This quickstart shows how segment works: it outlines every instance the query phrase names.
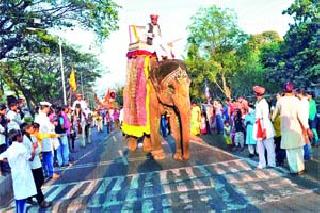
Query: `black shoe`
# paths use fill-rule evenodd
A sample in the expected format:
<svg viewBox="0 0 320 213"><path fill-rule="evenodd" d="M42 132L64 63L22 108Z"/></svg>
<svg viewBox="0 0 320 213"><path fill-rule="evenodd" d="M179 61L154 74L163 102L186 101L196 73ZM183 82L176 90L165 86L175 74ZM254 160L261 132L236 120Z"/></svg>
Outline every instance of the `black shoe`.
<svg viewBox="0 0 320 213"><path fill-rule="evenodd" d="M40 208L47 208L51 206L53 204L51 202L43 201L39 204Z"/></svg>
<svg viewBox="0 0 320 213"><path fill-rule="evenodd" d="M35 201L34 202L32 198L28 198L26 201L26 203L32 205L36 205L37 203Z"/></svg>

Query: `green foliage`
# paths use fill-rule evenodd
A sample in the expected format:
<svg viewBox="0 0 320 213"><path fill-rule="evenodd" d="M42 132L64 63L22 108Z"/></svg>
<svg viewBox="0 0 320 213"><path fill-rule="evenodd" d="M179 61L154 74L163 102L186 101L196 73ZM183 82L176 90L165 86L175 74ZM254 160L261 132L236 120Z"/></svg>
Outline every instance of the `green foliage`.
<svg viewBox="0 0 320 213"><path fill-rule="evenodd" d="M278 79L279 84L288 81L292 81L299 87L308 87L316 83L320 83L320 65L319 67L320 59L320 39L319 41L320 33L320 10L320 5L319 1L311 0L297 0L283 13L286 13L293 16L294 23L290 25L290 28L284 37L284 41L278 53L271 58L273 63L269 64L267 62L266 66L270 71L269 79Z"/></svg>
<svg viewBox="0 0 320 213"><path fill-rule="evenodd" d="M118 8L120 7L111 0L71 0L57 1L53 0L49 1L29 0L2 0L0 3L0 42L1 46L0 53L0 60L7 57L8 53L20 47L23 42L24 38L34 33L27 29L34 28L41 29L74 27L76 26L91 30L95 32L100 40L101 40L109 36L110 32L118 28Z"/></svg>
<svg viewBox="0 0 320 213"><path fill-rule="evenodd" d="M11 90L19 92L24 95L29 106L34 105L41 101L46 100L58 104L62 104L63 97L62 96L61 76L59 60L59 46L57 38L49 35L37 34L23 41L23 47L10 58L1 63L0 74L2 78ZM84 87L87 91L99 76L100 77L101 71L98 60L93 55L80 53L79 51L64 43L62 43L63 62L65 69L65 74L67 91L69 91L68 77L70 74L72 66L75 68L78 81L78 88L81 83L80 80L80 73L83 72L83 79Z"/></svg>
<svg viewBox="0 0 320 213"><path fill-rule="evenodd" d="M234 12L227 9L224 10L214 6L207 8L201 8L191 20L192 22L188 28L189 32L188 45L188 53L186 61L192 82L191 87L191 96L198 97L202 92L204 87L203 83L206 79L209 85L213 85L219 89L224 94L229 97L231 96L230 77L238 70L241 65L241 59L238 53L241 46L246 40L246 35L236 26L236 18Z"/></svg>

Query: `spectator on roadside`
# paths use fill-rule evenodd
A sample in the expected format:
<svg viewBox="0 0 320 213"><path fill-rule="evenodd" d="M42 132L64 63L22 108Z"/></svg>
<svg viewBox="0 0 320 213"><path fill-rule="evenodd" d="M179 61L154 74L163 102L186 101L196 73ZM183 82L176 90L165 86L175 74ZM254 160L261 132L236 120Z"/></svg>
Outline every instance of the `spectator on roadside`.
<svg viewBox="0 0 320 213"><path fill-rule="evenodd" d="M316 103L314 99L315 95L314 92L310 92L308 93L309 103L309 126L312 131L313 135L312 144L313 145L316 147L318 147L319 141L317 131L317 118L316 113L317 115Z"/></svg>
<svg viewBox="0 0 320 213"><path fill-rule="evenodd" d="M300 102L300 114L301 116L299 121L303 126L305 129L305 133L309 128L309 113L310 105L306 91L303 89L299 89L297 92L297 97L299 98ZM304 137L303 137L305 142L304 149L304 158L305 160L309 160L311 159L312 151L312 147L308 135L304 135Z"/></svg>
<svg viewBox="0 0 320 213"><path fill-rule="evenodd" d="M200 108L195 101L193 101L191 107L191 120L190 118L191 123L191 127L190 131L191 135L196 136L200 135L200 130L201 114L201 110Z"/></svg>
<svg viewBox="0 0 320 213"><path fill-rule="evenodd" d="M257 154L256 150L256 146L257 142L253 137L253 125L255 121L255 109L254 111L252 104L249 108L248 113L245 117L244 124L246 128L246 144L248 145L249 157L250 158L254 157L255 154Z"/></svg>
<svg viewBox="0 0 320 213"><path fill-rule="evenodd" d="M57 121L55 127L55 133L60 135L59 136L58 141L59 139L59 147L60 147L57 151L61 152L56 155L62 158L57 160L59 161L59 166L66 167L64 166L69 166L69 153L70 155L69 146L67 132L67 131L69 127L68 125L66 116L64 116L64 113L63 108L59 107L57 109Z"/></svg>
<svg viewBox="0 0 320 213"><path fill-rule="evenodd" d="M6 112L7 108L5 104L0 104L0 154L7 150L7 123ZM1 161L0 162L0 170L2 175L6 175L10 170L8 165L7 162Z"/></svg>
<svg viewBox="0 0 320 213"><path fill-rule="evenodd" d="M235 147L235 148L239 148L241 152L242 151L244 150L244 133L245 131L244 122L242 118L242 110L240 109L239 108L236 112L236 117L234 119L235 139L234 137Z"/></svg>
<svg viewBox="0 0 320 213"><path fill-rule="evenodd" d="M224 130L222 116L222 106L220 102L216 101L215 100L213 105L215 109L215 113L216 125L217 134L222 134Z"/></svg>
<svg viewBox="0 0 320 213"><path fill-rule="evenodd" d="M54 178L55 179L59 177L59 175L55 173L54 174L54 169L53 142L52 138L48 137L43 137L41 144L42 156L44 173L45 177L48 177L48 179ZM39 135L54 135L54 133L52 130L52 126L53 126L48 116L48 115L50 111L51 103L47 102L40 102L40 108L38 116L35 118L35 122L39 124Z"/></svg>
<svg viewBox="0 0 320 213"><path fill-rule="evenodd" d="M20 130L14 129L9 130L9 138L12 142L11 146L4 152L0 156L0 162L6 159L9 163L11 170L11 174L13 190L14 198L16 202L16 213L24 213L27 211L26 206L26 199L33 196L37 194L37 191L35 183L32 172L30 168L29 161L34 159L35 153L35 149L33 146L31 156L24 144L22 144L23 140Z"/></svg>
<svg viewBox="0 0 320 213"><path fill-rule="evenodd" d="M6 116L9 122L7 125L8 131L12 130L10 129L15 129L20 130L20 126L22 123L22 121L20 115L18 111L18 105L17 101L12 101L14 102L9 103L9 109Z"/></svg>
<svg viewBox="0 0 320 213"><path fill-rule="evenodd" d="M200 133L203 135L207 134L206 118L206 114L205 110L202 110L201 115L201 119L200 124L201 122L200 127Z"/></svg>
<svg viewBox="0 0 320 213"><path fill-rule="evenodd" d="M44 177L41 163L40 158L40 147L38 147L38 143L35 137L31 137L35 132L34 124L33 123L29 124L24 123L22 128L24 133L23 136L23 143L27 149L28 153L32 155L34 151L34 157L33 159L29 161L29 165L32 171L37 191L37 193L35 196L40 207L42 208L46 208L52 205L51 204L51 203L45 201L44 198L41 188L44 183ZM27 199L27 203L33 204L33 199L34 198L30 197Z"/></svg>
<svg viewBox="0 0 320 213"><path fill-rule="evenodd" d="M224 135L225 141L227 145L228 150L231 151L232 149L231 133L231 126L229 122L229 120L225 120L224 127Z"/></svg>
<svg viewBox="0 0 320 213"><path fill-rule="evenodd" d="M286 156L285 151L284 149L281 149L281 120L279 114L274 118L273 123L275 131L275 138L274 136L275 143L276 149L275 147L276 158L276 162L277 166L283 166L285 157ZM281 97L280 93L279 95L278 93L276 97L277 101L278 101Z"/></svg>
<svg viewBox="0 0 320 213"><path fill-rule="evenodd" d="M101 114L101 112L99 109L97 112L96 122L97 124L97 130L98 132L102 132L103 130L103 118Z"/></svg>

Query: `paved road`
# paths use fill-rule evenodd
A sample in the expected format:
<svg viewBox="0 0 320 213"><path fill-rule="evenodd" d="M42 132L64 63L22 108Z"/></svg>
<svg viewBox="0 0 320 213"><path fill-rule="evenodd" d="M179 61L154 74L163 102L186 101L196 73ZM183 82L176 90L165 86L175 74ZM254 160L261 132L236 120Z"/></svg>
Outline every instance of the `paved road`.
<svg viewBox="0 0 320 213"><path fill-rule="evenodd" d="M262 212L320 212L320 186L318 182L305 176L299 177L291 177L284 169L275 169L257 170L255 161L237 157L207 144L191 143L190 147L192 155L189 161L185 162L174 161L170 155L174 150L174 145L170 141L162 143L168 156L162 161L155 161L140 150L134 153L129 153L127 148L122 139L121 133L117 131L110 135L93 133L95 140L85 149L78 151L75 155L76 160L74 165L62 171L61 178L54 182L48 183L44 188L46 198L54 203L52 209L48 209L47 212L164 212L220 212L225 211ZM28 208L30 212L38 212L37 206L32 206ZM8 211L14 211L9 206Z"/></svg>

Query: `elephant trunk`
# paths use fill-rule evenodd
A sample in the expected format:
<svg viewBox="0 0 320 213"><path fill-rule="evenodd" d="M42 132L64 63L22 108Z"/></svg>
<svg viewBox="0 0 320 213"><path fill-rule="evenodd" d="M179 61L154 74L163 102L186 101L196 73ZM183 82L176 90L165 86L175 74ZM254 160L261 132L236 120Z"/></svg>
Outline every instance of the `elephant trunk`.
<svg viewBox="0 0 320 213"><path fill-rule="evenodd" d="M183 159L189 159L189 149L190 129L190 105L189 98L186 98L183 103L176 105L178 113L179 120L180 126L180 134L181 142L180 140L182 151Z"/></svg>

